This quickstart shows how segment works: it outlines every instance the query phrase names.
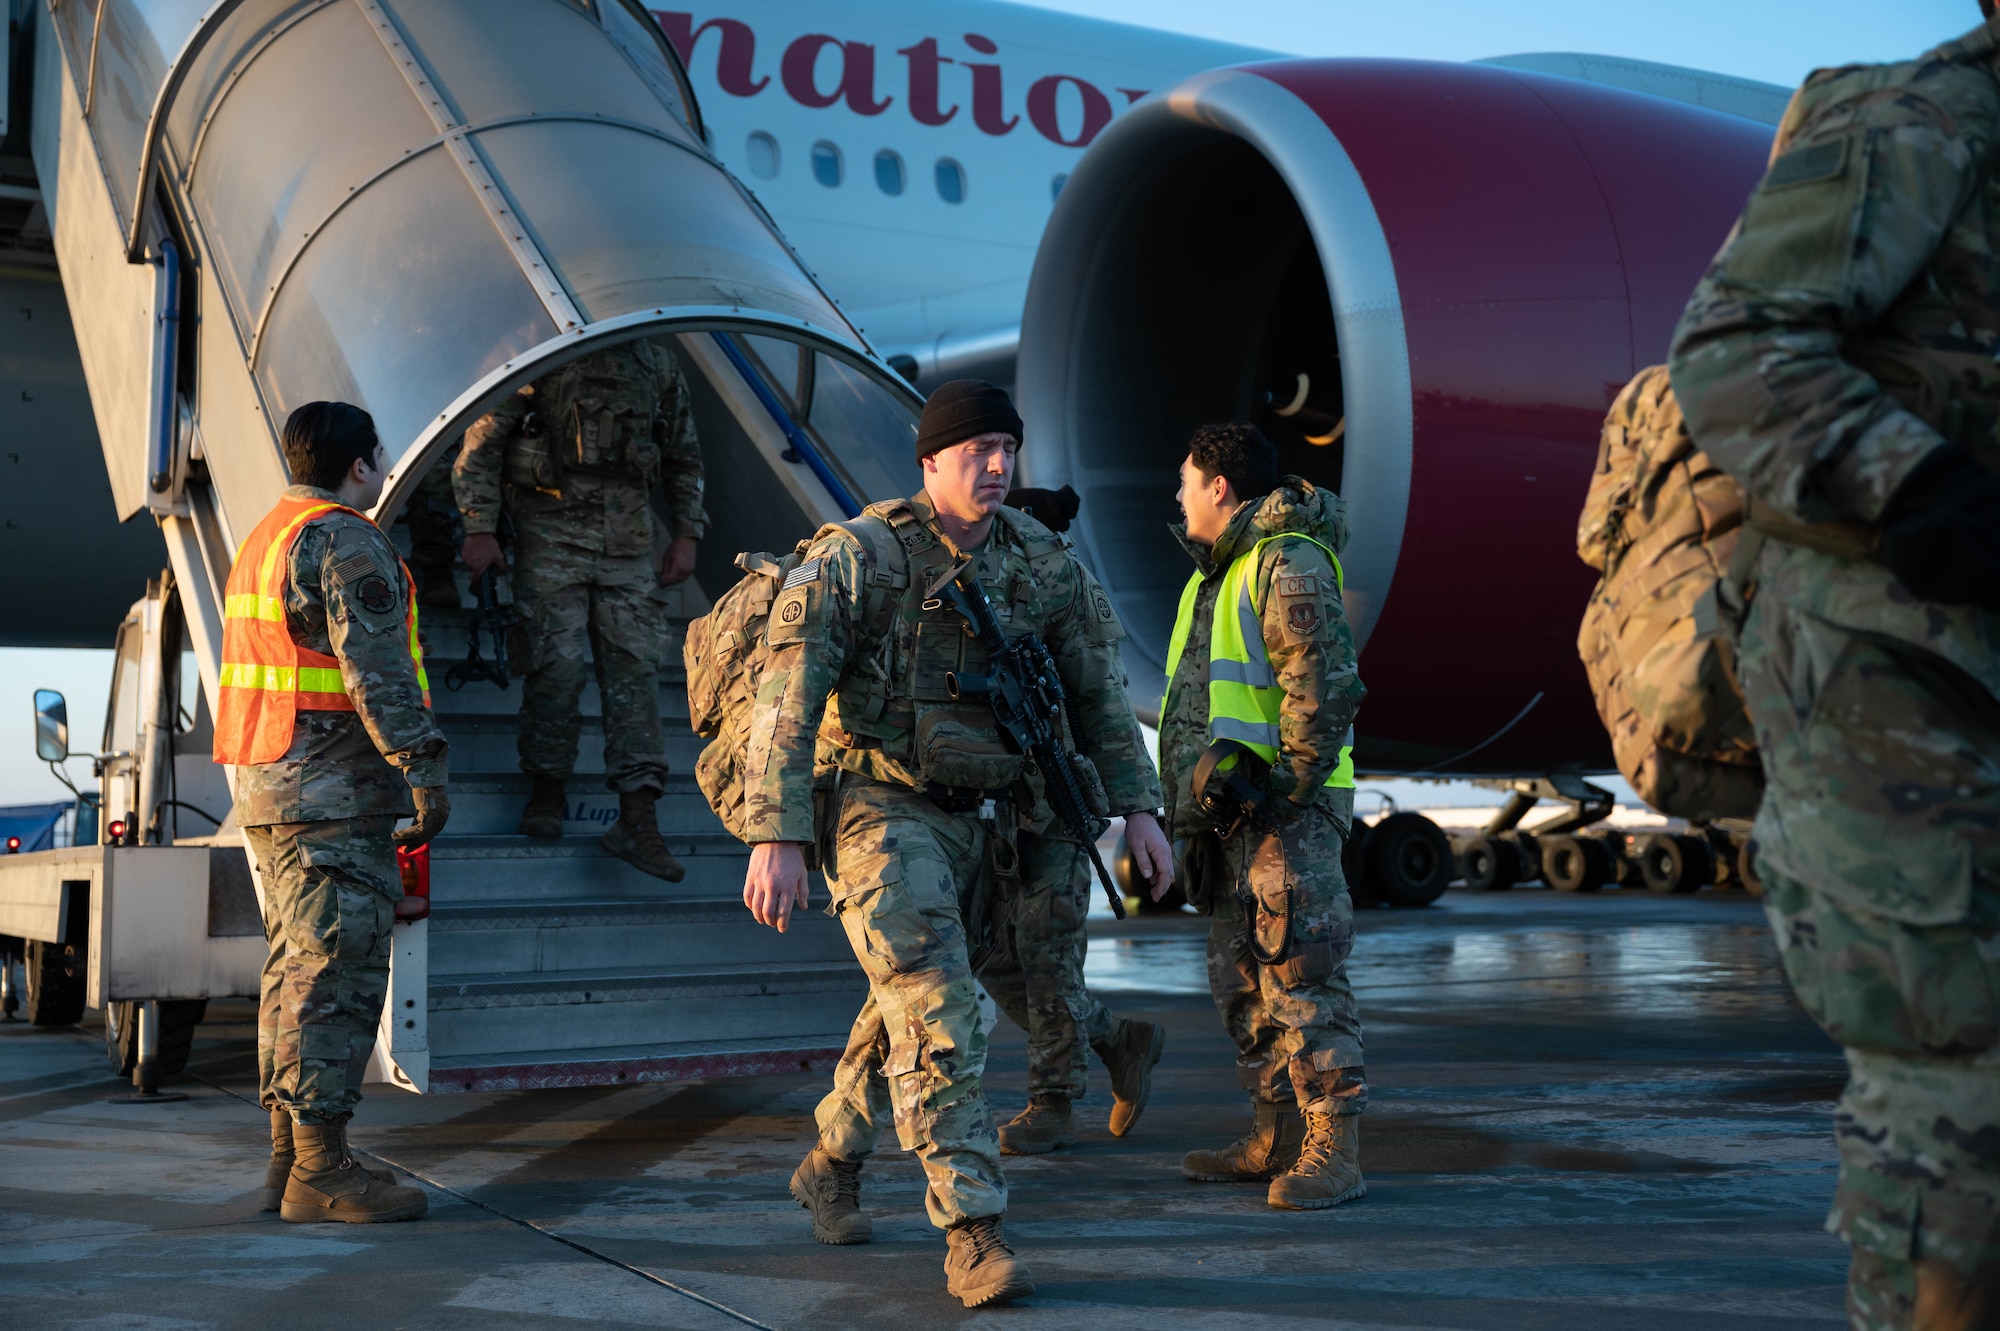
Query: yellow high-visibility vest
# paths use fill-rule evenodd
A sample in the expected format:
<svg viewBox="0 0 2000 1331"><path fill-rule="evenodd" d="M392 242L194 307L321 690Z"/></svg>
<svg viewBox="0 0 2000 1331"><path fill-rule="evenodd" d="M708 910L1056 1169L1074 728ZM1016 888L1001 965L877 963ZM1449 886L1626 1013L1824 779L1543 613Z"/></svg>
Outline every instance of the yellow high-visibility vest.
<svg viewBox="0 0 2000 1331"><path fill-rule="evenodd" d="M1225 571L1213 606L1210 638L1208 738L1237 740L1270 764L1278 760L1280 732L1279 720L1284 691L1277 683L1263 635L1260 607L1254 601L1259 552L1273 540L1296 539L1308 541L1322 549L1331 561L1338 586L1345 588L1338 556L1322 543L1301 533L1282 533L1265 538L1233 561ZM1191 630L1197 596L1205 576L1197 569L1183 590L1167 656L1166 677L1171 685ZM1351 728L1336 766L1325 782L1326 787L1354 788ZM1163 696L1160 712L1164 720L1166 700Z"/></svg>

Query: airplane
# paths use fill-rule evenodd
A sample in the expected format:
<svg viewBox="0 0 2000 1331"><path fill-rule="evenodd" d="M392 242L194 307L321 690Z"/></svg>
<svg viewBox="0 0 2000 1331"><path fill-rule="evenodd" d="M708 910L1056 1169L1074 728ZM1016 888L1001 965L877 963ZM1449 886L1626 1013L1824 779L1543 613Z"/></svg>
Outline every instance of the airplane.
<svg viewBox="0 0 2000 1331"><path fill-rule="evenodd" d="M1353 508L1346 590L1370 690L1356 755L1372 771L1569 776L1609 766L1572 641L1586 583L1568 545L1603 409L1635 367L1661 355L1675 312L1761 169L1781 93L1737 80L1580 56L1519 57L1504 65L1286 58L989 2L807 6L779 0L670 11L621 0L99 0L95 8L15 2L0 217L0 419L10 483L0 489L0 645L119 642L99 843L0 865L35 891L0 900L0 932L25 940L35 1021L116 1002L144 1029L191 1019L202 998L252 992L264 949L251 880L206 737L220 669L221 598L237 545L285 485L275 428L301 402L337 396L372 412L393 465L375 518L391 531L468 425L518 387L589 349L643 336L674 344L702 437L712 524L683 616L728 583L742 547L778 548L917 483L911 445L922 384L969 371L1015 385L1028 419L1027 482L1082 492L1078 542L1129 623L1135 697L1157 690L1164 592L1186 567L1162 542L1182 439L1199 420L1246 415L1265 425L1290 468L1345 492ZM401 923L377 1074L417 1091L496 1089L794 1070L837 1058L860 980L837 927L820 915L778 940L732 907L744 860L687 777L696 737L673 737L663 822L690 866L678 896L581 843L522 845L509 693L484 687L432 694L453 749L453 823L412 881L446 927ZM422 613L445 653L469 633L465 609ZM70 743L58 700L48 700L37 741L58 762ZM577 784L569 821L587 827L614 802ZM1449 848L1431 824L1430 886ZM184 837L181 812L224 825Z"/></svg>

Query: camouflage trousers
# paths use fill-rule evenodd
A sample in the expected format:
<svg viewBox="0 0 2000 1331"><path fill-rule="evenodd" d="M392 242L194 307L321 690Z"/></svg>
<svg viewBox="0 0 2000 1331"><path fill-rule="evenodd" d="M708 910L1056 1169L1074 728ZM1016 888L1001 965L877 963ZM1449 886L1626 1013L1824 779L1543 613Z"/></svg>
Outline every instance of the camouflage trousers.
<svg viewBox="0 0 2000 1331"><path fill-rule="evenodd" d="M855 1021L831 1090L815 1111L821 1144L838 1159L859 1160L871 1154L890 1120L903 1147L917 1154L928 1179L926 1206L933 1223L943 1229L962 1220L1005 1213L1007 1200L996 1135L981 1084L987 1049L960 904L972 895L974 875L987 873L988 829L973 815L946 814L914 792L880 784L847 784L842 790L830 883L832 906L869 981L869 995Z"/></svg>
<svg viewBox="0 0 2000 1331"><path fill-rule="evenodd" d="M522 772L565 779L575 766L581 727L579 705L589 669L584 652L588 644L600 692L604 731L606 787L616 792L662 791L667 770L658 704L661 609L652 594L657 579L649 557L605 557L561 540L559 530L545 530L533 515L517 515L513 586L526 656L518 746Z"/></svg>
<svg viewBox="0 0 2000 1331"><path fill-rule="evenodd" d="M1123 1023L1090 994L1082 980L1087 944L1085 929L1093 872L1082 845L1068 838L1024 833L1017 838L1020 878L1013 894L997 903L995 952L978 977L999 1006L1028 1036L1028 1093L1076 1099L1086 1090L1087 1047L1108 1043Z"/></svg>
<svg viewBox="0 0 2000 1331"><path fill-rule="evenodd" d="M355 1111L388 988L394 909L403 892L390 836L395 816L370 817L248 827L244 830L263 881L268 952L260 983L258 1056L261 1106L286 1106L301 1123L328 1123Z"/></svg>
<svg viewBox="0 0 2000 1331"><path fill-rule="evenodd" d="M1967 1279L2000 1263L2000 702L1960 671L1914 645L1846 630L1770 597L1760 597L1745 628L1739 660L1746 699L1757 730L1768 789L1755 827L1756 862L1783 964L1803 1007L1846 1049L1851 1075L1836 1118L1841 1176L1829 1225L1854 1247L1849 1308L1857 1327L1908 1326L1916 1263L1941 1261Z"/></svg>
<svg viewBox="0 0 2000 1331"><path fill-rule="evenodd" d="M1192 838L1183 870L1204 880L1190 883L1190 899L1213 909L1207 952L1211 994L1236 1045L1239 1080L1258 1102L1296 1102L1303 1107L1343 1114L1362 1113L1367 1099L1362 1028L1345 965L1354 940L1353 905L1341 865L1343 827L1327 809L1317 804L1279 835L1262 835L1246 830L1220 843L1212 836Z"/></svg>

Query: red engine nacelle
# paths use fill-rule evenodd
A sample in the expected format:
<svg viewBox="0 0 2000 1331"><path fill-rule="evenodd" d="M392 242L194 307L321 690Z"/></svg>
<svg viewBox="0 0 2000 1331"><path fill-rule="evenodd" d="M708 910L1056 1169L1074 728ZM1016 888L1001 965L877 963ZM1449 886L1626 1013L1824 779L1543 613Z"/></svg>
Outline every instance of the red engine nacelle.
<svg viewBox="0 0 2000 1331"><path fill-rule="evenodd" d="M1756 123L1621 89L1487 66L1395 61L1283 61L1203 74L1133 109L1100 138L1068 181L1038 254L1022 328L1019 387L1032 443L1024 456L1037 484L1074 483L1084 497L1082 542L1133 632L1134 694L1152 693L1187 562L1168 536L1176 469L1191 428L1207 420L1255 420L1280 448L1284 468L1341 491L1354 532L1342 563L1368 694L1356 752L1365 771L1494 774L1611 767L1574 645L1592 576L1574 555L1575 528L1605 409L1636 369L1664 358L1678 313L1763 169L1771 131Z"/></svg>

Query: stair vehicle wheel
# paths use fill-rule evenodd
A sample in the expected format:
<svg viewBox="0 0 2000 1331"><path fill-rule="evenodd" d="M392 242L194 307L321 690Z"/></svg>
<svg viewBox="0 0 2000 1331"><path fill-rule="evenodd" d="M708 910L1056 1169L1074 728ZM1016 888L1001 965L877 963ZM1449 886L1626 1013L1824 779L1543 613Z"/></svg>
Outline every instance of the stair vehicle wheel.
<svg viewBox="0 0 2000 1331"><path fill-rule="evenodd" d="M1462 855L1462 875L1468 887L1476 891L1496 891L1510 889L1517 880L1520 871L1519 850L1512 842L1481 836L1467 840Z"/></svg>
<svg viewBox="0 0 2000 1331"><path fill-rule="evenodd" d="M1390 906L1402 908L1426 907L1441 897L1455 874L1449 839L1433 821L1420 814L1399 811L1379 820L1369 831L1364 852L1366 874L1374 892Z"/></svg>
<svg viewBox="0 0 2000 1331"><path fill-rule="evenodd" d="M87 976L84 946L29 940L25 952L25 992L27 1019L34 1025L48 1027L72 1025L81 1020L85 1007Z"/></svg>
<svg viewBox="0 0 2000 1331"><path fill-rule="evenodd" d="M1705 844L1700 838L1666 833L1653 833L1640 842L1638 856L1647 889L1660 894L1687 894L1698 890L1712 874L1712 859Z"/></svg>
<svg viewBox="0 0 2000 1331"><path fill-rule="evenodd" d="M1357 906L1376 906L1389 904L1381 895L1370 875L1367 862L1368 846L1374 829L1356 816L1342 848L1342 869L1353 903Z"/></svg>
<svg viewBox="0 0 2000 1331"><path fill-rule="evenodd" d="M1609 847L1599 838L1564 834L1542 839L1543 877L1550 887L1556 891L1595 893L1614 877L1615 867Z"/></svg>
<svg viewBox="0 0 2000 1331"><path fill-rule="evenodd" d="M196 1028L204 1017L207 999L190 1000L161 1000L158 1004L160 1027L158 1052L159 1076L173 1076L184 1070L190 1055ZM108 1004L104 1012L104 1036L107 1057L115 1076L129 1078L137 1066L139 1054L138 1010L141 1005L135 1001L119 1001Z"/></svg>

